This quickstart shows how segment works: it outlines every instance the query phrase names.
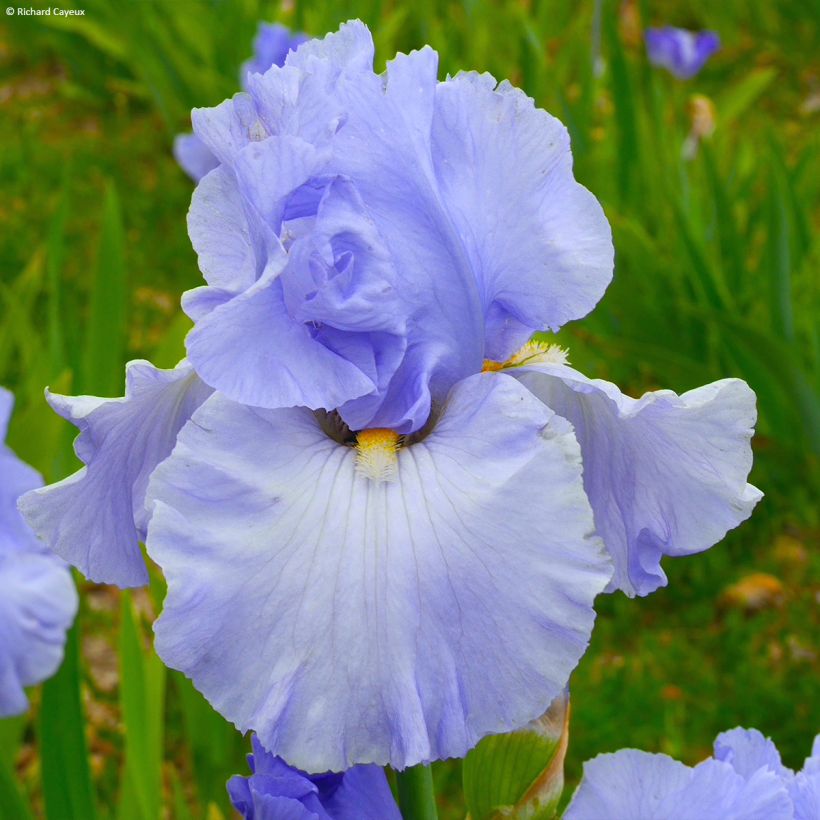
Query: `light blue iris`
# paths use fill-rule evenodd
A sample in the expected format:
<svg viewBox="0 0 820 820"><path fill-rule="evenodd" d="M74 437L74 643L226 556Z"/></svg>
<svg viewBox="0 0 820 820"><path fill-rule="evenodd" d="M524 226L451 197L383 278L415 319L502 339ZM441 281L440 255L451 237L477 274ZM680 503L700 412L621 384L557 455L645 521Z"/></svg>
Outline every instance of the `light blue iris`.
<svg viewBox="0 0 820 820"><path fill-rule="evenodd" d="M716 738L713 757L692 768L661 754L651 754L631 749L600 755L585 764L583 778L564 816L566 820L599 820L607 816L621 820L724 820L816 820L820 815L820 735L815 738L813 750L802 771L796 774L782 765L778 751L772 742L757 731L738 728L723 733Z"/></svg>
<svg viewBox="0 0 820 820"><path fill-rule="evenodd" d="M13 404L12 394L0 387L0 718L22 713L29 705L23 688L39 683L52 675L62 660L66 632L73 621L78 605L76 590L67 567L41 545L21 517L16 507L17 498L23 493L43 484L38 473L19 459L4 443Z"/></svg>
<svg viewBox="0 0 820 820"><path fill-rule="evenodd" d="M148 578L138 543L141 539L169 582L164 612L156 625L157 649L167 664L188 674L215 707L243 730L254 729L267 749L303 771L337 771L359 763L407 765L465 754L483 735L515 729L539 716L564 686L590 640L594 597L606 588L646 595L665 582L660 558L705 550L748 516L761 494L748 484L755 397L742 381L726 380L681 395L662 390L635 400L570 368L556 347L524 345L534 331L554 329L591 311L612 277L613 251L609 226L596 199L574 180L567 131L521 92L486 75L464 74L439 83L436 53L429 48L394 58L383 76L373 73L373 41L362 23L350 23L323 40L306 43L264 74L248 74L247 92L193 115L195 132L219 162L194 191L188 226L207 285L185 294L183 306L196 323L187 340L188 359L169 372L140 361L129 365L125 399L48 397L55 409L82 429L76 449L87 468L55 485L26 495L20 505L34 528L52 547L94 579L138 586Z"/></svg>

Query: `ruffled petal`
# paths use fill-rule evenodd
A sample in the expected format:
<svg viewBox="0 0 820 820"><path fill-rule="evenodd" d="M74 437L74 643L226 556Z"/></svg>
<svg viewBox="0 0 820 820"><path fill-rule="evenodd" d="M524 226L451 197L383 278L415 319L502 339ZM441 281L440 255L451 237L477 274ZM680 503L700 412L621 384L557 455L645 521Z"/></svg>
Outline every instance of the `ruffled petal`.
<svg viewBox="0 0 820 820"><path fill-rule="evenodd" d="M565 820L602 820L606 818L617 818L621 820L656 820L662 816L667 820L673 819L660 814L659 808L666 796L678 793L686 787L693 775L690 768L666 755L649 753L633 749L624 749L614 753L599 755L583 765L583 777L564 815Z"/></svg>
<svg viewBox="0 0 820 820"><path fill-rule="evenodd" d="M670 794L660 803L657 816L677 820L792 820L792 807L785 785L776 774L765 768L758 770L748 777L741 776L729 765L719 760L709 759L693 768L690 782L678 793Z"/></svg>
<svg viewBox="0 0 820 820"><path fill-rule="evenodd" d="M234 178L227 168L218 168L204 177L194 191L188 216L188 231L194 249L198 255L199 267L209 285L236 293L241 292L255 282L259 273L248 221Z"/></svg>
<svg viewBox="0 0 820 820"><path fill-rule="evenodd" d="M739 727L718 735L714 743L714 757L729 764L742 776L747 778L762 768L767 768L785 781L791 780L793 772L782 764L780 754L773 742L755 729L744 729Z"/></svg>
<svg viewBox="0 0 820 820"><path fill-rule="evenodd" d="M519 90L486 74L466 73L439 84L436 88L431 150L441 196L465 244L482 292L487 326L486 357L505 360L537 330L556 329L587 314L601 298L612 277L614 254L610 228L598 200L573 178L569 136L565 127Z"/></svg>
<svg viewBox="0 0 820 820"><path fill-rule="evenodd" d="M784 785L775 774L764 768L747 779L739 775L725 762L710 759L692 769L663 754L651 754L632 749L624 749L612 754L603 754L584 764L583 778L564 816L565 820L603 820L608 817L623 820L757 820L791 820L791 805Z"/></svg>
<svg viewBox="0 0 820 820"><path fill-rule="evenodd" d="M78 598L69 570L55 556L36 552L21 551L0 556L0 718L22 713L29 707L24 688L41 682L52 675L61 664L66 632L73 622L78 606Z"/></svg>
<svg viewBox="0 0 820 820"><path fill-rule="evenodd" d="M133 361L127 366L125 398L107 399L87 396L69 397L47 393L47 398L54 410L80 428L74 451L87 466L62 481L28 493L20 499L19 508L36 534L54 551L92 580L127 587L144 585L149 579L139 545L144 536L151 510L145 505L145 491L151 471L172 451L179 429L212 391L196 375L190 365L183 361L174 370L159 370L146 361Z"/></svg>
<svg viewBox="0 0 820 820"><path fill-rule="evenodd" d="M794 810L794 820L816 820L820 815L820 768L813 771L805 771L798 773L788 787Z"/></svg>
<svg viewBox="0 0 820 820"><path fill-rule="evenodd" d="M373 391L375 384L357 366L336 353L316 339L307 325L294 322L287 312L279 272L274 269L241 295L226 302L201 318L186 339L188 356L202 379L223 392L254 406L333 408Z"/></svg>
<svg viewBox="0 0 820 820"><path fill-rule="evenodd" d="M648 393L638 400L622 395L616 386L602 380L591 380L567 366L543 364L509 369L513 374L550 408L573 424L583 454L585 487L595 513L596 526L616 565L610 589L621 589L629 595L647 595L667 582L660 564L661 556L683 556L703 551L718 542L726 532L748 518L763 493L745 481L753 463L750 442L756 417L754 392L742 381L728 378L679 395L667 390Z"/></svg>
<svg viewBox="0 0 820 820"><path fill-rule="evenodd" d="M562 687L585 649L594 618L592 601L608 582L611 568L592 530L592 514L582 486L580 456L571 428L506 375L478 374L455 386L437 423L425 439L399 450L397 480L379 484L355 472L356 452L327 437L310 411L257 409L234 404L218 393L204 404L181 433L173 454L153 475L148 495L155 506L146 547L169 581L164 611L155 627L157 651L168 665L185 672L219 711L243 730L254 728L267 749L306 771L342 770L356 763L388 763L399 768L427 760L465 754L484 734L511 730L540 715Z"/></svg>

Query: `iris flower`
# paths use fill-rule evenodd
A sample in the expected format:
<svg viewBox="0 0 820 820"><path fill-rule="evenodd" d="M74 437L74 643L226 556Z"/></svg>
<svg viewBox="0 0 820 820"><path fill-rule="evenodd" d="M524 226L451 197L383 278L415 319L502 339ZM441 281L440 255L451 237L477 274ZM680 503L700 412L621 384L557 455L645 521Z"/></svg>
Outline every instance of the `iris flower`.
<svg viewBox="0 0 820 820"><path fill-rule="evenodd" d="M242 64L240 71L240 87L245 88L246 76L250 73L263 73L273 65L282 66L289 52L297 48L308 39L307 35L299 33L294 34L286 27L280 24L260 23L253 46L253 56ZM216 158L195 134L181 134L176 137L174 143L174 155L178 163L193 181L197 182L218 164Z"/></svg>
<svg viewBox="0 0 820 820"><path fill-rule="evenodd" d="M616 817L620 820L651 820L662 817L666 820L816 820L820 815L820 734L815 739L812 752L801 772L796 773L782 765L779 753L773 743L756 730L736 729L719 734L714 743L714 756L692 768L662 754L651 754L631 749L600 755L585 764L583 778L564 816L566 820L599 820L603 817Z"/></svg>
<svg viewBox="0 0 820 820"><path fill-rule="evenodd" d="M233 776L227 786L232 804L245 820L359 820L401 820L401 815L392 795L383 769L376 766L356 766L343 773L331 773L312 775L296 770L266 751L254 735L253 752L247 759L252 772L250 777Z"/></svg>
<svg viewBox="0 0 820 820"><path fill-rule="evenodd" d="M361 762L405 766L466 753L483 735L515 729L540 716L563 688L587 646L594 619L593 600L605 588L645 595L666 582L659 559L706 549L747 516L761 494L747 483L755 397L742 381L726 380L679 396L664 390L633 401L608 383L581 376L556 346L528 341L535 331L552 330L591 311L610 281L614 259L609 226L596 198L574 180L567 129L510 84L469 72L439 83L437 55L430 47L393 59L382 76L373 72L373 42L365 25L355 22L290 54L284 66L248 76L248 92L192 115L196 134L220 162L194 190L188 227L207 285L184 294L183 307L196 324L187 340L188 358L171 372L132 362L124 399L48 397L55 409L81 429L76 449L86 469L21 501L28 520L45 541L89 577L126 586L147 582L139 540L164 573L169 590L155 630L157 651L167 664L188 674L214 707L243 730L254 729L264 747L303 771L337 771Z"/></svg>
<svg viewBox="0 0 820 820"><path fill-rule="evenodd" d="M73 622L78 604L76 591L68 569L61 560L46 550L27 526L16 508L16 500L22 493L42 485L42 479L35 470L20 460L4 443L13 404L12 394L0 387L0 719L24 712L28 705L24 688L42 682L55 672L62 660L66 632Z"/></svg>
<svg viewBox="0 0 820 820"><path fill-rule="evenodd" d="M708 60L720 47L719 35L712 31L694 32L669 26L658 29L649 29L646 33L646 46L649 59L652 64L666 69L679 79L690 79L700 71Z"/></svg>

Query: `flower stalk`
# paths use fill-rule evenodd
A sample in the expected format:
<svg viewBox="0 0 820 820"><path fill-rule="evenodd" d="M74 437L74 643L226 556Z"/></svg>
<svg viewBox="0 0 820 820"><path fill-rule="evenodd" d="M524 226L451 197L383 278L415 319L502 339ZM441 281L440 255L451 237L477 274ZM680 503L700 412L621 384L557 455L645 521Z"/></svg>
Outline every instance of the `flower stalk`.
<svg viewBox="0 0 820 820"><path fill-rule="evenodd" d="M404 820L437 820L438 816L437 811L432 771L429 766L419 765L396 772L396 777L399 807Z"/></svg>

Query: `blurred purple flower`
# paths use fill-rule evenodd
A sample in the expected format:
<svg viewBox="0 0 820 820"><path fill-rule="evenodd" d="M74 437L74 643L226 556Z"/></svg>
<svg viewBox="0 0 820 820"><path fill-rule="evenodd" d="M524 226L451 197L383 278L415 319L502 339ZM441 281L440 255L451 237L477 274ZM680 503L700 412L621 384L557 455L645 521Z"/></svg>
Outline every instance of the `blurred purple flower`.
<svg viewBox="0 0 820 820"><path fill-rule="evenodd" d="M260 23L253 47L253 56L243 64L240 70L240 87L246 89L247 74L252 73L264 74L271 66L282 66L289 52L296 49L309 39L307 35L299 33L294 34L286 27L280 24ZM197 182L219 164L217 159L195 134L181 134L175 138L173 150L177 162L193 181Z"/></svg>
<svg viewBox="0 0 820 820"><path fill-rule="evenodd" d="M646 43L649 60L654 65L665 68L680 79L688 79L696 75L703 67L707 61L720 47L719 35L712 31L695 32L673 27L665 27L657 29L649 29L646 33Z"/></svg>
<svg viewBox="0 0 820 820"><path fill-rule="evenodd" d="M62 660L66 632L73 621L77 608L77 595L68 568L40 544L16 508L16 501L21 494L43 484L39 474L19 459L4 443L13 403L12 394L0 387L0 718L22 713L29 705L23 688L38 683L53 675Z"/></svg>
<svg viewBox="0 0 820 820"><path fill-rule="evenodd" d="M264 74L271 66L283 66L289 51L294 51L302 44L310 39L307 35L300 33L292 33L286 26L276 23L263 23L259 24L258 30L253 46L253 56L243 64L240 70L240 85L243 90L247 87L246 80L248 73Z"/></svg>
<svg viewBox="0 0 820 820"><path fill-rule="evenodd" d="M305 771L343 770L359 762L404 766L464 754L484 735L516 729L545 712L585 650L594 620L593 599L605 587L645 595L666 582L660 558L705 550L748 516L761 493L748 484L755 396L743 382L728 379L681 395L662 390L635 400L570 368L561 349L527 341L534 331L553 330L591 311L610 281L614 259L610 230L598 201L574 179L567 129L506 82L469 72L439 83L437 54L428 48L392 59L383 76L373 72L373 41L364 24L352 23L289 54L284 66L248 76L248 92L193 114L195 131L221 164L195 188L188 228L207 284L184 295L183 306L196 323L187 340L189 359L171 372L131 363L125 399L49 397L55 409L80 427L77 451L87 469L20 502L32 526L54 549L95 578L133 586L148 578L138 544L141 538L169 582L164 611L155 628L157 650L168 665L185 672L218 710L244 730L255 729L267 749Z"/></svg>
<svg viewBox="0 0 820 820"><path fill-rule="evenodd" d="M772 742L757 731L738 728L723 733L716 738L713 757L692 768L661 754L651 754L632 749L624 749L612 754L603 754L584 764L583 778L564 816L565 820L599 820L604 817L616 817L620 820L648 820L659 817L669 820L816 820L820 815L820 734L815 739L811 756L807 759L803 770L797 774L782 765L778 751Z"/></svg>
<svg viewBox="0 0 820 820"><path fill-rule="evenodd" d="M229 780L227 786L232 804L245 820L347 820L401 820L401 816L394 800L383 769L372 765L356 766L342 773L307 774L289 766L279 758L267 753L255 735L252 739L253 751L247 758L253 775L246 777L236 775Z"/></svg>

